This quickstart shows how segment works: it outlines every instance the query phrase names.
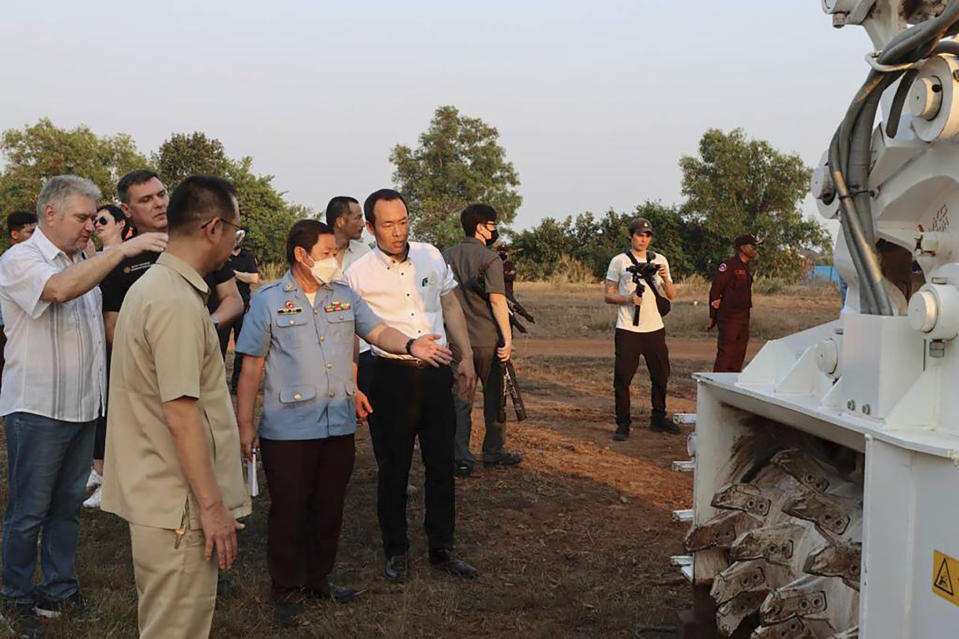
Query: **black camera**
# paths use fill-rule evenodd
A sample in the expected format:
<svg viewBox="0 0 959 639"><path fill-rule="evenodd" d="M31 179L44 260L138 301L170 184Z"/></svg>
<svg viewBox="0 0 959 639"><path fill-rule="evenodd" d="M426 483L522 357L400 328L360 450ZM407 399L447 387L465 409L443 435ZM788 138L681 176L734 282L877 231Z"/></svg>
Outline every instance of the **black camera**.
<svg viewBox="0 0 959 639"><path fill-rule="evenodd" d="M632 273L634 282L639 284L643 277L651 278L657 274L659 270L659 265L653 262L647 262L626 267L628 272Z"/></svg>
<svg viewBox="0 0 959 639"><path fill-rule="evenodd" d="M634 294L638 297L642 297L645 290L644 281L651 282L653 277L658 273L659 265L650 261L645 263L637 263L627 267L626 270L632 274L632 280L635 286ZM633 316L633 325L638 326L639 322L640 308L635 306Z"/></svg>

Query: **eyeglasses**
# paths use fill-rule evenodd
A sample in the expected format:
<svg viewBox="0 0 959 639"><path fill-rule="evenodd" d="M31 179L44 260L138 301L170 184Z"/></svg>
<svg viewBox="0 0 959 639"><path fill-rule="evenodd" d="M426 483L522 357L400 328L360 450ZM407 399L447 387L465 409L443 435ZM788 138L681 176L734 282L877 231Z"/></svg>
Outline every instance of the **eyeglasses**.
<svg viewBox="0 0 959 639"><path fill-rule="evenodd" d="M215 217L202 224L199 228L203 229L215 220L218 219L225 224L234 227L236 230L236 234L234 242L234 248L239 247L242 243L247 234L247 230L240 226L221 217Z"/></svg>
<svg viewBox="0 0 959 639"><path fill-rule="evenodd" d="M94 225L97 226L105 225L109 222L106 216L99 216L101 217L97 217L94 221Z"/></svg>

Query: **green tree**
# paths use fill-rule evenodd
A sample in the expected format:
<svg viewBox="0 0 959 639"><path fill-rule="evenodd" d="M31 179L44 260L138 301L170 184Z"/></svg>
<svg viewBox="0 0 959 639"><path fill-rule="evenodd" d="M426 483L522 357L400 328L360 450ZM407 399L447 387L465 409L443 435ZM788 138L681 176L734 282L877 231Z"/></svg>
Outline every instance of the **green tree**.
<svg viewBox="0 0 959 639"><path fill-rule="evenodd" d="M682 192L687 198L683 206L683 217L696 233L690 244L694 269L710 276L718 263L730 255L732 239L741 234L755 233L765 240L758 267L763 274L795 280L801 275L804 261L799 252L802 248L828 249L829 236L817 221L804 218L800 205L808 190L811 172L798 155L781 153L765 141L748 139L740 128L727 133L711 128L700 139L698 156L683 156L679 162L683 173Z"/></svg>
<svg viewBox="0 0 959 639"><path fill-rule="evenodd" d="M99 137L84 125L70 130L58 128L48 119L41 119L34 125L18 129L7 129L0 137L0 151L5 159L5 166L0 176L0 211L5 215L16 210L34 211L38 194L46 180L55 175L73 174L90 179L101 189L105 200L115 199L117 180L128 171L150 165L147 158L138 151L132 138L125 134Z"/></svg>
<svg viewBox="0 0 959 639"><path fill-rule="evenodd" d="M287 232L293 223L309 214L309 210L305 207L288 203L272 184L273 176L255 174L252 169L252 158L248 156L235 160L228 157L221 142L200 132L189 134L175 134L161 144L153 159L163 180L171 190L185 177L196 174L216 174L230 179L237 190L237 198L242 218L241 223L248 231L245 245L260 262L284 262Z"/></svg>
<svg viewBox="0 0 959 639"><path fill-rule="evenodd" d="M436 110L428 130L419 136L419 145L415 150L403 145L394 146L389 159L395 166L393 180L409 205L413 237L436 244L442 248L458 242L463 235L459 222L459 213L467 204L481 202L494 207L500 215L500 222L504 227L511 223L523 199L516 190L519 185L518 175L498 142L498 130L477 118L462 116L454 106L442 106Z"/></svg>
<svg viewBox="0 0 959 639"><path fill-rule="evenodd" d="M226 175L231 167L231 163L225 152L223 145L219 140L207 137L204 133L195 132L191 134L174 134L162 143L158 151L152 155L153 163L166 184L172 188L186 177L197 174L216 175Z"/></svg>
<svg viewBox="0 0 959 639"><path fill-rule="evenodd" d="M599 218L588 212L559 221L553 218L545 218L538 226L512 234L511 248L521 278L534 279L548 277L555 273L562 255L575 259L587 267L598 280L604 277L611 259L629 247L628 230L630 223L639 216L650 220L654 230L654 238L650 248L655 252L664 254L668 258L673 277L683 277L691 272L691 266L684 247L686 240L686 226L677 207L664 205L658 202L647 201L629 212L619 213L611 209Z"/></svg>

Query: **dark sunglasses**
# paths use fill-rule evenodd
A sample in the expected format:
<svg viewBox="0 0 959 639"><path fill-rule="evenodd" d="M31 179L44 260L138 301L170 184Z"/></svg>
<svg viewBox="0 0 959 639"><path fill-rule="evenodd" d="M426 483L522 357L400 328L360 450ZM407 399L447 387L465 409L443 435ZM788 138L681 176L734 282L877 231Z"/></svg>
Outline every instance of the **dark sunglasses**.
<svg viewBox="0 0 959 639"><path fill-rule="evenodd" d="M109 222L107 216L101 216L96 218L95 217L94 224L96 226L105 225Z"/></svg>

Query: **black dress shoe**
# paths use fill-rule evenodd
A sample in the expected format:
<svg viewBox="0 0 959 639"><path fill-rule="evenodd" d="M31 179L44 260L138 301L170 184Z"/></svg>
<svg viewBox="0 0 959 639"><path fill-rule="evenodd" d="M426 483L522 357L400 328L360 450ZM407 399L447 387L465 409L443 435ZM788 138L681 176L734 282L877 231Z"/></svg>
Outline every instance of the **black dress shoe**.
<svg viewBox="0 0 959 639"><path fill-rule="evenodd" d="M292 628L299 626L299 618L300 606L296 603L292 602L274 603L274 620L277 625L284 628Z"/></svg>
<svg viewBox="0 0 959 639"><path fill-rule="evenodd" d="M483 462L485 466L511 466L516 465L523 461L524 457L523 453L514 453L503 451L501 453L488 457L484 455Z"/></svg>
<svg viewBox="0 0 959 639"><path fill-rule="evenodd" d="M429 556L429 560L432 567L443 572L469 580L475 579L479 574L478 570L461 559L455 557L450 550L443 549L430 551Z"/></svg>
<svg viewBox="0 0 959 639"><path fill-rule="evenodd" d="M464 478L470 476L473 470L473 465L468 462L462 461L456 463L454 470L454 475L458 477Z"/></svg>
<svg viewBox="0 0 959 639"><path fill-rule="evenodd" d="M385 564L384 573L387 579L393 583L403 583L407 580L408 574L408 560L406 555L396 555L388 559Z"/></svg>
<svg viewBox="0 0 959 639"><path fill-rule="evenodd" d="M330 600L337 604L344 604L349 602L356 598L357 594L355 590L345 587L339 586L327 581L322 588L316 589L310 589L310 593L317 598Z"/></svg>
<svg viewBox="0 0 959 639"><path fill-rule="evenodd" d="M626 425L619 425L616 430L612 437L613 441L625 441L629 437L630 431L630 426Z"/></svg>

